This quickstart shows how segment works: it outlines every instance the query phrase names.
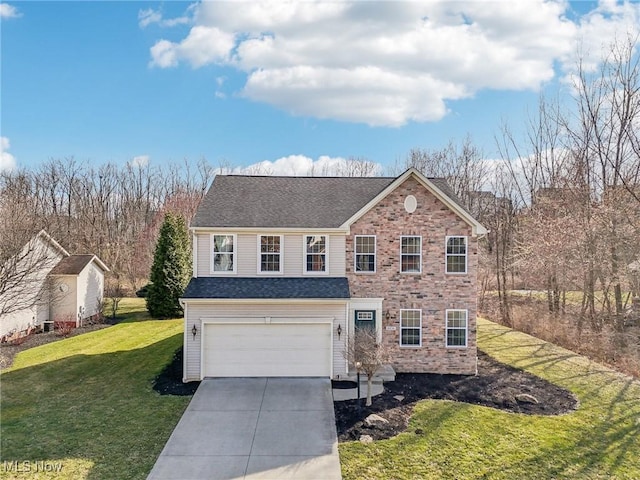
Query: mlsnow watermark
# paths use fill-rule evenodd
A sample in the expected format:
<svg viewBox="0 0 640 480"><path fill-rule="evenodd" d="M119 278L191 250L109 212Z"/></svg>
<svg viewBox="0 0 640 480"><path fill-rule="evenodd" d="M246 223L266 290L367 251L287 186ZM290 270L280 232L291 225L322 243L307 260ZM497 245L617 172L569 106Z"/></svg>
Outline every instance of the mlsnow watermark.
<svg viewBox="0 0 640 480"><path fill-rule="evenodd" d="M0 465L0 472L11 473L28 473L47 472L56 473L61 472L63 468L63 462L41 461L32 461L26 460L24 461L3 461Z"/></svg>

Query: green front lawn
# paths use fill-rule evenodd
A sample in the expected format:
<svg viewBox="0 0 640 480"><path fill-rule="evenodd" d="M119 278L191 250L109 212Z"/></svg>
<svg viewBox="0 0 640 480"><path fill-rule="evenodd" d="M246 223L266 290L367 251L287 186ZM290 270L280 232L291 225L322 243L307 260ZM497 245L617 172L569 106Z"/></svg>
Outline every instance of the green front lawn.
<svg viewBox="0 0 640 480"><path fill-rule="evenodd" d="M152 380L170 360L174 351L182 344L182 320L149 321L144 308L144 299L126 299L121 305L125 323L24 351L17 356L12 367L1 373L0 478L129 479L146 477L191 397L160 396L152 389ZM56 468L57 464L62 466L60 474L34 473L36 469Z"/></svg>
<svg viewBox="0 0 640 480"><path fill-rule="evenodd" d="M575 392L580 401L580 408L572 414L554 417L529 416L502 412L494 409L444 401L423 401L417 405L407 432L392 439L366 445L356 442L341 444L339 448L344 479L529 479L640 479L640 383L566 350L530 336L481 319L478 330L480 348L500 361L528 371ZM416 429L421 429L423 434L415 434Z"/></svg>

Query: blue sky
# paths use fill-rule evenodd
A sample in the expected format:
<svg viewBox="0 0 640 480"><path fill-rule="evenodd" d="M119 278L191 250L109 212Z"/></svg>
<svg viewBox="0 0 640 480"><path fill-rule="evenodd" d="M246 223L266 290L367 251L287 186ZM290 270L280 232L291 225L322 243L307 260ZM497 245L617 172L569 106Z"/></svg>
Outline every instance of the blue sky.
<svg viewBox="0 0 640 480"><path fill-rule="evenodd" d="M578 43L591 54L612 41L616 34L639 28L640 4L636 2L557 2L541 0L458 2L432 0L425 2L161 2L3 2L1 9L1 119L2 153L0 168L34 168L49 158L73 157L94 163L135 161L156 164L205 158L214 166L222 162L237 167L278 160L273 173L300 172L301 162L335 161L351 156L364 157L385 167L405 158L411 148L441 149L451 140L461 142L468 134L489 159L497 156L494 138L503 122L520 129L527 112L535 109L539 93L567 92L563 79L571 72Z"/></svg>

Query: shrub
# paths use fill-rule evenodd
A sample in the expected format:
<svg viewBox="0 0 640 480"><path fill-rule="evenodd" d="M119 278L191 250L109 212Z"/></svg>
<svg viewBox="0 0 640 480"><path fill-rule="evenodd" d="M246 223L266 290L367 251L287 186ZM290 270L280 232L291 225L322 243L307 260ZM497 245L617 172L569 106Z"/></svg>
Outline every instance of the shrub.
<svg viewBox="0 0 640 480"><path fill-rule="evenodd" d="M183 312L178 300L184 292L191 275L191 256L190 241L184 217L169 212L164 219L156 246L150 278L151 282L146 299L147 308L151 316L158 318L169 318L181 316Z"/></svg>

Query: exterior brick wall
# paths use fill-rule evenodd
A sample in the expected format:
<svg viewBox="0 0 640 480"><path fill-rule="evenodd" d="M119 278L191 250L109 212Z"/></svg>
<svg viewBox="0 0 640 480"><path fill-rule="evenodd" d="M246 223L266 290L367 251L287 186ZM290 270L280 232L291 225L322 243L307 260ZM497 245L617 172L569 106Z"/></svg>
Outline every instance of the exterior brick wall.
<svg viewBox="0 0 640 480"><path fill-rule="evenodd" d="M477 374L476 325L477 290L477 239L472 236L472 228L462 220L418 182L414 177L409 177L406 181L351 226L351 231L346 241L346 268L352 298L383 298L382 327L382 341L392 349L392 364L396 372ZM376 235L376 274L355 274L354 269L354 235ZM449 235L467 235L467 274L445 274L445 237ZM422 235L422 274L400 273L400 235ZM400 309L420 309L422 313L422 347L400 347ZM468 324L467 347L446 347L446 313L447 309L468 309ZM403 206L407 195L413 195L417 200L417 210L413 213L408 213ZM388 311L391 318L385 319ZM386 329L395 326L395 331Z"/></svg>

